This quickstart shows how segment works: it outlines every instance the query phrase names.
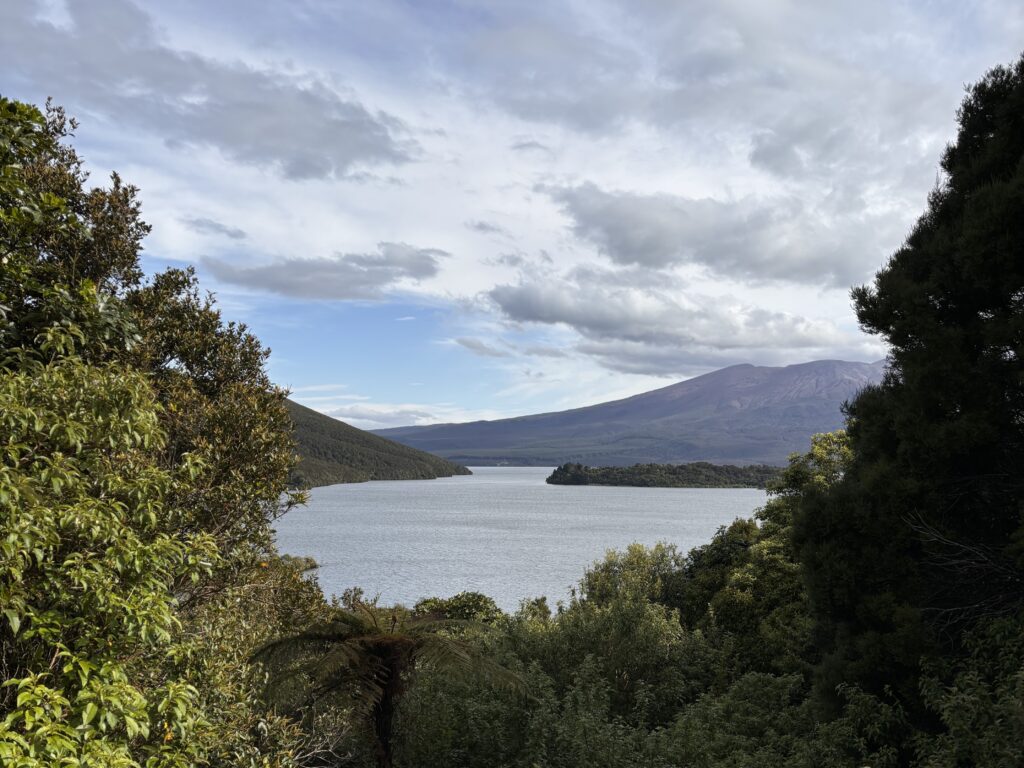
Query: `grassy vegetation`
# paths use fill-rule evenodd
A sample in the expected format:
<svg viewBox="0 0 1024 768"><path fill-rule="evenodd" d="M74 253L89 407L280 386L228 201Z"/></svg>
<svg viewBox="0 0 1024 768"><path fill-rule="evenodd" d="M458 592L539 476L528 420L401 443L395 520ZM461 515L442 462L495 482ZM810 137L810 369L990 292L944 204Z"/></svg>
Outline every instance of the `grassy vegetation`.
<svg viewBox="0 0 1024 768"><path fill-rule="evenodd" d="M579 464L567 463L557 467L547 479L548 484L696 488L766 488L768 483L778 478L781 470L777 467L766 465L737 466L733 465L718 465L707 462L697 462L684 464L637 464L630 467L590 467Z"/></svg>
<svg viewBox="0 0 1024 768"><path fill-rule="evenodd" d="M465 467L416 449L411 448L371 434L288 400L287 408L295 427L294 434L300 459L290 476L291 485L299 487L314 487L332 484L383 480L428 479L471 473Z"/></svg>

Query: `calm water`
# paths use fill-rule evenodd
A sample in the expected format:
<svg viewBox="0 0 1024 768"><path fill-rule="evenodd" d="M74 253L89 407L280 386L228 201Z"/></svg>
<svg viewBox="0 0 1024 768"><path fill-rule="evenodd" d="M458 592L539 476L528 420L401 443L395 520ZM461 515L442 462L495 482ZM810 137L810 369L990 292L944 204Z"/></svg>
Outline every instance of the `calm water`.
<svg viewBox="0 0 1024 768"><path fill-rule="evenodd" d="M401 602L409 605L426 596L447 596L466 590L484 592L506 610L514 610L523 598L545 595L551 604L566 597L588 565L611 548L622 548L631 543L673 542L684 550L708 541L718 527L750 513L765 502L764 491L749 489L672 489L547 485L544 481L551 470L531 467L472 468L475 475L424 481L387 481L329 486L312 490L309 506L293 511L277 522L279 548L284 553L313 556L321 566L317 575L326 594L339 594L348 587L361 586L369 596L379 593L383 603Z"/></svg>

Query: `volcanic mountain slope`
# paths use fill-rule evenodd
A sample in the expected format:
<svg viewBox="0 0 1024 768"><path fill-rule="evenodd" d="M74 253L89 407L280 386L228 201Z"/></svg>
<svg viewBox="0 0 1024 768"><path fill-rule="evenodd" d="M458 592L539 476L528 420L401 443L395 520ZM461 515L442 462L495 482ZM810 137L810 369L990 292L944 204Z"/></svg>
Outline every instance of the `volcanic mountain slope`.
<svg viewBox="0 0 1024 768"><path fill-rule="evenodd" d="M470 473L466 468L433 455L366 432L289 400L286 403L295 428L295 437L300 461L291 473L290 484L301 487L313 487L332 484L380 480L428 479Z"/></svg>
<svg viewBox="0 0 1024 768"><path fill-rule="evenodd" d="M880 383L886 364L825 360L781 367L736 365L640 395L578 409L491 421L392 428L374 433L463 464L559 465L568 461L597 466L704 461L741 464L758 463L783 464L790 453L807 450L811 434L839 429L843 424L841 406L865 386Z"/></svg>

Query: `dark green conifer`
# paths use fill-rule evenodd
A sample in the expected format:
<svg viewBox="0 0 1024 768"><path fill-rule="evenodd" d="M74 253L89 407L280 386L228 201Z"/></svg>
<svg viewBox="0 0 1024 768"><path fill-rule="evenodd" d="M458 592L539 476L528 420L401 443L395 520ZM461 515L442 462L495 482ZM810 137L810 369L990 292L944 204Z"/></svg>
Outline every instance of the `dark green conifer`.
<svg viewBox="0 0 1024 768"><path fill-rule="evenodd" d="M853 290L855 309L864 331L883 337L891 346L889 371L882 384L867 390L849 406L849 432L854 458L843 482L805 501L796 530L817 622L818 640L825 653L818 684L827 698L839 683L854 683L873 693L893 692L913 716L918 710L918 672L922 656L955 652L964 631L979 621L1018 611L1024 598L1024 364L1024 57L1013 66L995 68L969 90L958 113L959 134L940 162L945 175L906 241L876 277L874 284Z"/></svg>

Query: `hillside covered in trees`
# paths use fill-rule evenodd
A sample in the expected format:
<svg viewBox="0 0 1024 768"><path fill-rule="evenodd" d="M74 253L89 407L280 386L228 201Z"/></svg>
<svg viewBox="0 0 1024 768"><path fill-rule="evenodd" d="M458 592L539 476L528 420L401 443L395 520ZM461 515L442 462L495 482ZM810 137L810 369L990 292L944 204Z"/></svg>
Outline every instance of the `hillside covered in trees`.
<svg viewBox="0 0 1024 768"><path fill-rule="evenodd" d="M779 468L766 465L754 465L741 467L733 465L718 465L705 462L696 462L687 464L639 464L628 467L593 467L569 463L557 467L547 479L546 483L560 485L593 485L683 488L764 488L781 473Z"/></svg>
<svg viewBox="0 0 1024 768"><path fill-rule="evenodd" d="M245 327L225 320L188 269L143 276L138 257L149 228L141 219L136 189L113 175L108 186L91 186L68 139L72 125L61 112L0 99L0 673L0 764L25 768L80 765L131 768L241 767L684 768L939 768L1019 766L1024 736L1024 58L971 86L958 113L958 135L942 156L942 180L910 235L871 284L852 292L858 321L891 347L886 377L850 402L846 430L816 436L770 485L766 506L686 554L667 544L611 552L585 573L569 602L551 608L541 596L505 615L484 595L467 593L408 606L381 606L355 588L328 603L313 577L277 555L271 522L304 499L287 487L295 446L285 393L266 376L267 351Z"/></svg>
<svg viewBox="0 0 1024 768"><path fill-rule="evenodd" d="M294 435L299 461L291 471L289 481L293 486L308 487L373 480L431 479L471 473L466 468L433 455L377 436L303 406L287 399L285 403L294 426Z"/></svg>

